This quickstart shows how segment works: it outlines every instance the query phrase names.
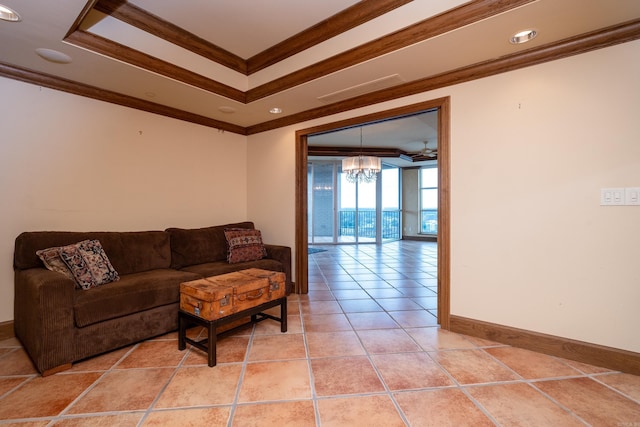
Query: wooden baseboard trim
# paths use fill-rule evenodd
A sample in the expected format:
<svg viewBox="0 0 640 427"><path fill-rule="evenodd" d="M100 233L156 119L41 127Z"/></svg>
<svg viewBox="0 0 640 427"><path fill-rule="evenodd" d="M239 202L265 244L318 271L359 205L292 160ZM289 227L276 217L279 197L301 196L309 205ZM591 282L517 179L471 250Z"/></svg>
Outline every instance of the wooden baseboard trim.
<svg viewBox="0 0 640 427"><path fill-rule="evenodd" d="M485 339L546 354L576 361L636 375L640 375L640 353L633 352L565 338L511 327L477 320L454 315L450 315L450 331Z"/></svg>
<svg viewBox="0 0 640 427"><path fill-rule="evenodd" d="M0 322L0 341L8 339L15 337L14 328L14 322L12 321L7 321L3 322Z"/></svg>

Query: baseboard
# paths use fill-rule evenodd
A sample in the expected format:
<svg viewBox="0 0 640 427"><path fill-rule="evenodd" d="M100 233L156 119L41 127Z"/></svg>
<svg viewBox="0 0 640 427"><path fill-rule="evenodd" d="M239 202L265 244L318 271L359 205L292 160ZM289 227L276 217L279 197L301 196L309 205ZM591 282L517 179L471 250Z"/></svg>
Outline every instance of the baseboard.
<svg viewBox="0 0 640 427"><path fill-rule="evenodd" d="M15 337L14 328L14 322L12 321L7 321L3 322L0 322L0 341L8 339Z"/></svg>
<svg viewBox="0 0 640 427"><path fill-rule="evenodd" d="M436 242L437 240L437 236L433 235L433 236L429 235L425 235L419 236L421 235L404 236L403 234L402 239L403 240L423 241Z"/></svg>
<svg viewBox="0 0 640 427"><path fill-rule="evenodd" d="M485 339L546 354L619 371L636 375L640 375L640 353L633 352L565 338L530 331L472 319L454 315L450 315L450 331Z"/></svg>

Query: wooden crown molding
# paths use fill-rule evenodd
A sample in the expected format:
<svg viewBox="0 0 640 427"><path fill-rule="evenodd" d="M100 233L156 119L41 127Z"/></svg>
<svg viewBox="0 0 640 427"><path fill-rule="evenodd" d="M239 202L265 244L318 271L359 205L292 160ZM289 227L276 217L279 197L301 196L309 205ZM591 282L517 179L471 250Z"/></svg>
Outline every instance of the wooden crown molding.
<svg viewBox="0 0 640 427"><path fill-rule="evenodd" d="M380 16L413 0L364 0L273 46L257 54L246 60L142 9L124 0L99 0L93 7L97 10L170 42L245 75L250 75L329 39L346 31ZM80 24L75 24L77 29Z"/></svg>
<svg viewBox="0 0 640 427"><path fill-rule="evenodd" d="M199 88L228 98L236 101L246 103L246 97L244 92L213 80L196 73L174 65L170 63L94 34L81 30L76 30L64 40L70 43L141 68Z"/></svg>
<svg viewBox="0 0 640 427"><path fill-rule="evenodd" d="M6 77L71 93L146 111L243 135L255 134L371 105L486 77L611 46L640 39L640 18L607 28L505 56L392 87L320 107L250 126L244 127L153 103L133 97L22 68L12 66L0 62L0 76ZM68 36L83 39L91 37L77 31ZM242 93L234 92L230 95L239 98Z"/></svg>
<svg viewBox="0 0 640 427"><path fill-rule="evenodd" d="M482 78L546 62L552 61L606 47L635 40L640 38L640 20L634 20L622 24L556 42L454 70L362 95L346 100L294 114L270 121L247 127L247 134L250 135L286 126L367 106L441 88Z"/></svg>
<svg viewBox="0 0 640 427"><path fill-rule="evenodd" d="M249 103L388 53L524 5L535 0L475 0L405 28L251 89L243 92L133 49L79 29L81 21L76 20L74 31L70 31L65 41L173 79L240 102ZM359 3L261 53L246 61L182 29L122 0L100 0L95 5L96 9L173 43L245 74L257 71L278 62L345 31L405 4L411 0L366 0Z"/></svg>
<svg viewBox="0 0 640 427"><path fill-rule="evenodd" d="M499 0L475 0L435 16L426 19L408 27L346 51L254 88L247 91L247 102L252 102L296 86L392 52L408 46L443 34L492 16L529 3L534 0L518 0L507 2Z"/></svg>
<svg viewBox="0 0 640 427"><path fill-rule="evenodd" d="M247 135L244 127L202 116L159 104L143 100L93 86L87 85L53 76L14 66L0 62L0 76L81 96L153 113L176 119L242 135Z"/></svg>
<svg viewBox="0 0 640 427"><path fill-rule="evenodd" d="M174 44L240 73L247 74L247 62L242 58L195 35L124 0L99 0L93 8L162 39L167 40Z"/></svg>

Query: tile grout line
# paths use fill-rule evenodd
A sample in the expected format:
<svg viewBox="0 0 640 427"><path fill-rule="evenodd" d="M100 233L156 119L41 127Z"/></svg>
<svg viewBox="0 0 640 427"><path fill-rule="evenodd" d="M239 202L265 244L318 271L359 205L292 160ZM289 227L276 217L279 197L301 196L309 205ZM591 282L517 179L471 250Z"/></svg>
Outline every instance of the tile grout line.
<svg viewBox="0 0 640 427"><path fill-rule="evenodd" d="M240 374L238 378L238 382L235 395L232 403L230 406L230 410L227 423L227 427L232 427L235 414L237 406L239 403L239 398L243 383L244 378L246 371L247 366L249 362L249 357L255 336L256 336L256 324L251 325L251 331L247 345L245 356L243 360Z"/></svg>
<svg viewBox="0 0 640 427"><path fill-rule="evenodd" d="M186 350L179 362L174 369L173 373L169 377L163 386L158 392L155 397L144 412L144 414L138 422L137 426L140 427L144 424L146 420L153 411L156 404L168 387L173 380L176 376L188 357L192 350L193 346L190 345ZM202 329L198 335L198 336L202 334ZM178 340L176 338L176 346ZM157 367L158 369L163 367Z"/></svg>
<svg viewBox="0 0 640 427"><path fill-rule="evenodd" d="M307 336L307 332L305 328L305 321L302 308L302 303L298 298L298 310L300 318L301 324L301 328L303 337L303 341L305 348L306 359L309 379L310 390L312 403L314 410L315 423L317 427L321 427L321 422L318 403L318 398L315 387L315 378L313 374L311 363L311 359L308 342Z"/></svg>

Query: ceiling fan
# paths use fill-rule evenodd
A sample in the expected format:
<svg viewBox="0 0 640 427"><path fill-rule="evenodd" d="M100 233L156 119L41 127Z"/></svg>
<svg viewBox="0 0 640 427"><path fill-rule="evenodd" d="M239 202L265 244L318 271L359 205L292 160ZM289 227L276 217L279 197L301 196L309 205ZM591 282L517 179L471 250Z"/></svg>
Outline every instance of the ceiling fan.
<svg viewBox="0 0 640 427"><path fill-rule="evenodd" d="M411 155L412 158L420 157L424 157L435 158L437 155L437 147L435 148L429 148L428 145L428 141L423 141L424 145L424 148L418 152Z"/></svg>

